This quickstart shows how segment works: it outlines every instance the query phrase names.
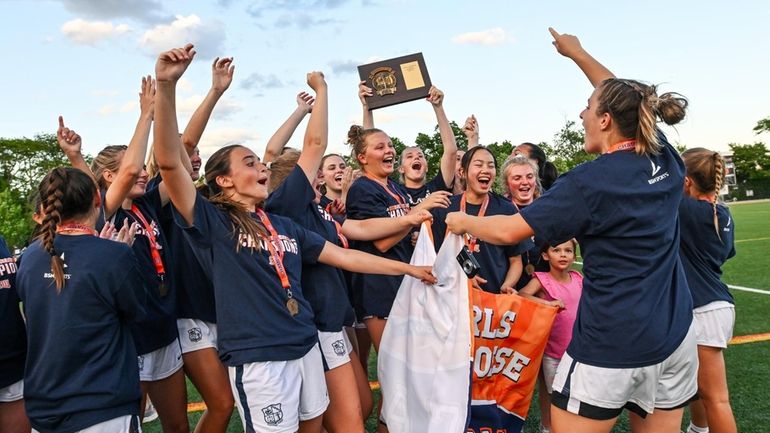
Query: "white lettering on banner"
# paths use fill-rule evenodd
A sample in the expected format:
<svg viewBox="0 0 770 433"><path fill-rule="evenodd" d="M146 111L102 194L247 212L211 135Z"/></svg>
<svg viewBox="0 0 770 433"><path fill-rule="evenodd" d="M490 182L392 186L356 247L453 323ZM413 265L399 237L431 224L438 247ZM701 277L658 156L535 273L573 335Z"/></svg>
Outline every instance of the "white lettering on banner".
<svg viewBox="0 0 770 433"><path fill-rule="evenodd" d="M505 339L510 335L512 323L515 321L516 313L512 311L506 311L503 315L499 322L499 326L493 329L492 327L494 312L492 308L486 308L482 311L478 306L474 305L473 310L475 326L474 329L474 337L480 336L487 339ZM479 325L483 320L483 328L479 329Z"/></svg>
<svg viewBox="0 0 770 433"><path fill-rule="evenodd" d="M524 367L530 364L531 359L524 355L507 347L502 347L496 346L493 348L486 346L481 346L477 348L474 358L474 372L479 379L490 377L501 373L513 382L519 382L520 374Z"/></svg>

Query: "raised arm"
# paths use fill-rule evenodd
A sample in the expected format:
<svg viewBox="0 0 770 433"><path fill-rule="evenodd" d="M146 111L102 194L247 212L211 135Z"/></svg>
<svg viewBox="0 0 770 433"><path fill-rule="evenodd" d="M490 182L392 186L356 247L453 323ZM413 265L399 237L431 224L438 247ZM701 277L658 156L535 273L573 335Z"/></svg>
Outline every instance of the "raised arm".
<svg viewBox="0 0 770 433"><path fill-rule="evenodd" d="M435 112L443 147L443 153L440 162L440 169L445 185L451 186L454 181L457 151L457 146L453 130L446 115L443 107L444 93L433 85L430 90L427 99L431 104Z"/></svg>
<svg viewBox="0 0 770 433"><path fill-rule="evenodd" d="M568 34L560 34L554 29L549 27L549 31L554 39L553 43L559 53L573 60L584 73L595 88L602 82L607 79L616 77L613 73L595 59L581 46L580 42L576 36Z"/></svg>
<svg viewBox="0 0 770 433"><path fill-rule="evenodd" d="M431 213L426 210L421 210L415 209L408 214L400 217L394 218L384 217L359 220L346 219L342 226L342 232L349 240L372 241L400 235L399 240L412 228L418 226L425 221L431 219Z"/></svg>
<svg viewBox="0 0 770 433"><path fill-rule="evenodd" d="M368 109L368 104L365 97L369 97L373 95L373 89L367 86L365 81L360 81L358 93L359 99L362 105L363 113L363 120L362 125L364 129L369 129L374 128L374 124L372 111Z"/></svg>
<svg viewBox="0 0 770 433"><path fill-rule="evenodd" d="M139 176L144 169L144 162L147 150L150 129L152 125L154 113L155 89L155 82L151 76L142 77L142 86L140 94L140 117L133 136L122 159L118 173L105 194L104 211L106 219L110 219L122 204Z"/></svg>
<svg viewBox="0 0 770 433"><path fill-rule="evenodd" d="M467 118L463 127L463 132L467 139L467 151L479 145L479 130L478 121L473 114Z"/></svg>
<svg viewBox="0 0 770 433"><path fill-rule="evenodd" d="M268 141L262 162L265 163L273 161L280 155L283 149L290 139L296 129L307 114L311 112L314 102L314 98L304 91L297 95L297 107L283 124L279 128Z"/></svg>
<svg viewBox="0 0 770 433"><path fill-rule="evenodd" d="M328 141L328 90L323 73L315 71L307 74L307 83L315 92L315 100L306 131L303 142L303 148L297 163L302 169L311 185L318 175L318 170L322 159L327 147Z"/></svg>
<svg viewBox="0 0 770 433"><path fill-rule="evenodd" d="M409 275L422 281L433 285L436 281L435 277L431 273L431 267L423 266L415 266L402 262L388 259L352 249L347 249L341 248L327 241L319 257L319 262L346 270L351 272L368 273L373 273L383 275Z"/></svg>
<svg viewBox="0 0 770 433"><path fill-rule="evenodd" d="M534 232L527 222L518 214L512 216L506 215L499 215L484 217L471 216L462 212L450 212L446 218L447 229L456 234L463 234L468 233L486 242L498 245L510 245L518 243L533 236Z"/></svg>
<svg viewBox="0 0 770 433"><path fill-rule="evenodd" d="M212 65L212 85L203 101L195 111L189 121L182 135L182 143L183 143L188 155L192 155L200 140L213 111L217 103L221 97L229 87L232 81L235 68L232 57L219 59L217 56Z"/></svg>
<svg viewBox="0 0 770 433"><path fill-rule="evenodd" d="M178 132L175 102L176 83L183 74L195 55L192 43L184 47L172 49L161 54L157 60L155 70L158 86L156 98L156 119L154 128L155 154L160 171L169 196L175 207L188 224L193 225L193 213L196 196L196 191L193 181L183 165L179 157L179 150L182 145Z"/></svg>
<svg viewBox="0 0 770 433"><path fill-rule="evenodd" d="M80 170L94 178L93 174L83 157L81 149L82 145L81 136L74 131L66 127L62 116L58 117L59 126L57 132L57 141L63 152L70 162L72 167Z"/></svg>

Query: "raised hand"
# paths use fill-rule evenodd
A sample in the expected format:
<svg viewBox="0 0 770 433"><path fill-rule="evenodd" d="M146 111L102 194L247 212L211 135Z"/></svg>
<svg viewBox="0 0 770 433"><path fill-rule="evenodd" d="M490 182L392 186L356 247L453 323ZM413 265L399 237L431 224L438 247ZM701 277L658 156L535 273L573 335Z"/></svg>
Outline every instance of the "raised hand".
<svg viewBox="0 0 770 433"><path fill-rule="evenodd" d="M576 36L569 34L560 34L553 28L549 27L549 31L554 39L553 44L556 48L557 52L568 58L573 58L584 51L579 40Z"/></svg>
<svg viewBox="0 0 770 433"><path fill-rule="evenodd" d="M227 90L232 82L235 67L233 64L233 57L220 58L218 57L213 61L212 68L212 89L221 93Z"/></svg>
<svg viewBox="0 0 770 433"><path fill-rule="evenodd" d="M367 86L366 85L366 81L359 81L358 92L359 99L361 103L364 107L368 106L366 99L366 97L370 97L373 96L373 89Z"/></svg>
<svg viewBox="0 0 770 433"><path fill-rule="evenodd" d="M154 107L156 88L156 81L149 75L146 77L142 77L141 90L139 94L140 100L140 108L142 115L148 115L151 119L154 115Z"/></svg>
<svg viewBox="0 0 770 433"><path fill-rule="evenodd" d="M462 129L465 136L469 139L478 138L479 132L477 118L476 120L475 115L471 115L471 116L467 118L464 125Z"/></svg>
<svg viewBox="0 0 770 433"><path fill-rule="evenodd" d="M297 96L296 101L297 99L298 108L307 113L312 112L312 106L315 101L313 96L306 92L300 92Z"/></svg>
<svg viewBox="0 0 770 433"><path fill-rule="evenodd" d="M314 71L307 74L307 83L314 91L318 92L321 88L326 88L327 84L323 73L319 71Z"/></svg>
<svg viewBox="0 0 770 433"><path fill-rule="evenodd" d="M193 45L189 43L181 48L175 48L160 54L156 62L155 71L156 80L160 82L176 82L183 74L196 54Z"/></svg>
<svg viewBox="0 0 770 433"><path fill-rule="evenodd" d="M429 91L429 94L426 99L435 107L441 107L443 103L444 97L444 93L439 89L432 85Z"/></svg>
<svg viewBox="0 0 770 433"><path fill-rule="evenodd" d="M57 140L60 147L65 154L66 155L71 155L80 154L81 150L82 142L80 135L65 126L62 115L58 117L59 126L57 132Z"/></svg>

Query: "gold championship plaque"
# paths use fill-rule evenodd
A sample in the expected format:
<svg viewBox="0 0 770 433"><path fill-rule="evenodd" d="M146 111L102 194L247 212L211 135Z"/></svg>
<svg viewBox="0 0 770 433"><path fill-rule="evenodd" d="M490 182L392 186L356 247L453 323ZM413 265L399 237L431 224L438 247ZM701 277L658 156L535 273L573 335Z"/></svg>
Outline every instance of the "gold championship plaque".
<svg viewBox="0 0 770 433"><path fill-rule="evenodd" d="M367 86L373 88L373 95L366 98L369 110L385 107L424 98L428 96L431 83L422 53L416 53L396 58L358 66L360 80L365 81Z"/></svg>

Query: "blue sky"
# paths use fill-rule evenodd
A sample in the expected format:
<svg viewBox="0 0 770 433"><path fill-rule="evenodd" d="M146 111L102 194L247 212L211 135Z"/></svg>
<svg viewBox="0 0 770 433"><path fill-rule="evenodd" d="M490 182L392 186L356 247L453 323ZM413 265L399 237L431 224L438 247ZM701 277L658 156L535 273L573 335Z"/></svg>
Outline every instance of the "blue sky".
<svg viewBox="0 0 770 433"><path fill-rule="evenodd" d="M344 140L349 125L360 120L356 64L423 51L432 81L446 93L445 107L449 118L461 124L472 113L479 119L482 143L508 139L514 142L550 140L567 120L576 120L592 89L574 64L555 53L547 27L578 35L586 48L618 75L662 84L661 90L682 92L692 102L687 121L668 133L672 141L726 151L728 142L749 143L759 139L751 130L757 120L770 116L770 56L766 55L770 34L770 5L763 1L719 2L715 1L577 2L353 0L195 1L119 0L0 1L0 32L5 58L0 89L4 107L0 122L0 137L17 137L55 131L57 114L82 135L86 152L95 153L107 144L127 144L137 120L140 76L152 73L158 52L188 40L196 44L199 54L178 87L179 122L183 126L210 86L210 64L215 55L235 57L235 81L219 105L201 143L204 157L223 144L241 142L261 153L270 135L295 108L295 95L306 88L305 73L313 69L325 71L330 91L330 151L345 152ZM375 125L409 143L420 132L431 132L436 122L428 102L418 101L375 111ZM304 123L291 141L300 147Z"/></svg>

